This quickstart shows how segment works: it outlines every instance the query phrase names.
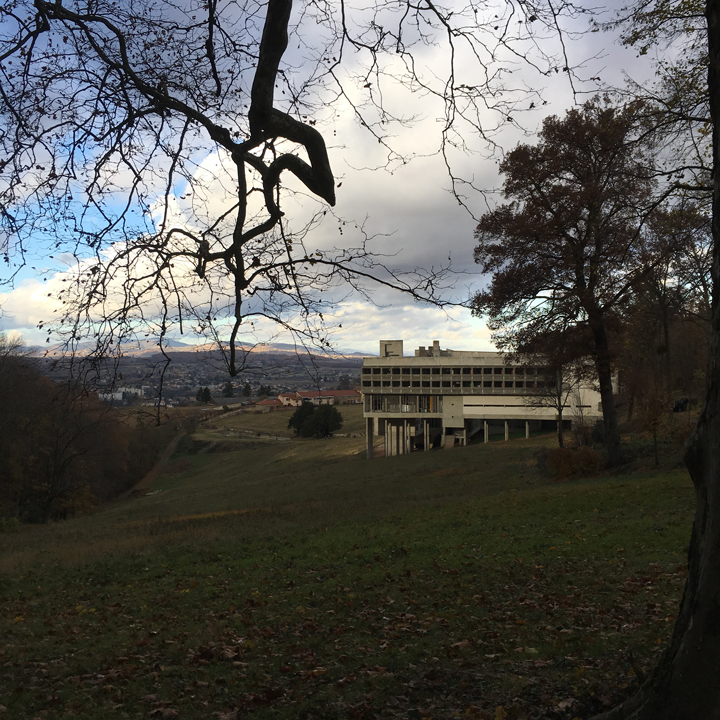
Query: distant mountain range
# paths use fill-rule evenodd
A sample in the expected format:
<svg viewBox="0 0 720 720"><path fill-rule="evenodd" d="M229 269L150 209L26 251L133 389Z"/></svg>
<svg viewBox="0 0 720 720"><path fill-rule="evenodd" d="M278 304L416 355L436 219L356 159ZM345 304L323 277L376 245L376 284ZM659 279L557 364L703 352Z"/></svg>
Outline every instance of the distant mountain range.
<svg viewBox="0 0 720 720"><path fill-rule="evenodd" d="M148 338L141 340L126 342L121 349L124 357L144 357L158 354L160 342L158 338ZM172 354L181 353L213 354L218 352L217 346L213 343L194 345L171 339L165 339L164 344L167 351ZM290 343L264 343L252 346L252 352L256 354L293 354L305 355L305 350L300 346L296 346ZM338 352L328 352L316 349L311 349L309 354L330 358L362 358L367 354L356 351ZM32 355L47 357L56 357L63 354L62 345L57 344L42 348L35 348ZM75 354L82 355L90 353L94 348L93 343L80 343Z"/></svg>

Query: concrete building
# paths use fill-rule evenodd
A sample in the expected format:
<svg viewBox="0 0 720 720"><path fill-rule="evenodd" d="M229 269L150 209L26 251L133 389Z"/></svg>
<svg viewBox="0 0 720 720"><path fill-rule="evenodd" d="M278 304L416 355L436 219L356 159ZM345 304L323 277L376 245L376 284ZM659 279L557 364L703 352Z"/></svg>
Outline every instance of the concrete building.
<svg viewBox="0 0 720 720"><path fill-rule="evenodd" d="M548 393L548 377L542 369L506 363L502 353L443 350L437 340L431 347L420 347L413 356L403 356L403 340L381 340L379 357L364 357L361 378L366 423L367 457L373 458L374 437L383 436L386 456L439 447L449 448L457 444L465 445L474 434L482 432L485 443L497 432L507 440L512 429L524 431L526 437L545 426L557 424L557 410L537 398ZM583 422L592 424L602 416L599 394L590 383L583 383L572 392L563 411L564 423Z"/></svg>

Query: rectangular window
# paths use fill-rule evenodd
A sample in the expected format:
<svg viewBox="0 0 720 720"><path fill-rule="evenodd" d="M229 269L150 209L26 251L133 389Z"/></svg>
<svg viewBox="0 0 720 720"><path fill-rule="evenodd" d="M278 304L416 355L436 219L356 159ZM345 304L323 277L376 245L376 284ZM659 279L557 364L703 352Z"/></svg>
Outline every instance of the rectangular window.
<svg viewBox="0 0 720 720"><path fill-rule="evenodd" d="M492 374L493 370L492 368L484 368L483 371L484 374Z"/></svg>
<svg viewBox="0 0 720 720"><path fill-rule="evenodd" d="M515 383L515 387L517 388L521 388L524 386L524 382L522 381L516 381Z"/></svg>
<svg viewBox="0 0 720 720"><path fill-rule="evenodd" d="M513 382L511 381L505 381L504 386L507 388L512 388L513 386Z"/></svg>
<svg viewBox="0 0 720 720"><path fill-rule="evenodd" d="M492 387L492 381L483 381L483 387L488 388Z"/></svg>
<svg viewBox="0 0 720 720"><path fill-rule="evenodd" d="M420 386L420 381L412 381L412 387L415 388L419 388Z"/></svg>
<svg viewBox="0 0 720 720"><path fill-rule="evenodd" d="M372 371L371 368L365 367L362 368L362 373L365 374L371 374Z"/></svg>
<svg viewBox="0 0 720 720"><path fill-rule="evenodd" d="M392 374L397 375L398 373L399 375L401 371L400 368L392 368Z"/></svg>
<svg viewBox="0 0 720 720"><path fill-rule="evenodd" d="M410 381L403 380L402 383L402 387L410 387Z"/></svg>
<svg viewBox="0 0 720 720"><path fill-rule="evenodd" d="M503 385L502 381L494 381L494 387L497 388L502 388L503 386Z"/></svg>
<svg viewBox="0 0 720 720"><path fill-rule="evenodd" d="M375 380L372 384L374 388L375 387L380 387L381 385L380 381Z"/></svg>
<svg viewBox="0 0 720 720"><path fill-rule="evenodd" d="M443 375L447 375L451 374L452 370L449 368L442 368L442 373Z"/></svg>
<svg viewBox="0 0 720 720"><path fill-rule="evenodd" d="M412 368L412 373L413 375L417 375L420 374L420 368Z"/></svg>
<svg viewBox="0 0 720 720"><path fill-rule="evenodd" d="M462 371L463 374L466 375L473 373L471 368L463 368Z"/></svg>
<svg viewBox="0 0 720 720"><path fill-rule="evenodd" d="M422 368L422 373L423 375L428 374L430 374L430 368Z"/></svg>
<svg viewBox="0 0 720 720"><path fill-rule="evenodd" d="M436 380L432 381L432 387L435 388L439 388L440 386L440 381L434 381Z"/></svg>
<svg viewBox="0 0 720 720"><path fill-rule="evenodd" d="M503 368L494 368L494 374L503 374Z"/></svg>
<svg viewBox="0 0 720 720"><path fill-rule="evenodd" d="M451 382L449 381L442 381L442 387L444 388L448 388L451 386Z"/></svg>
<svg viewBox="0 0 720 720"><path fill-rule="evenodd" d="M422 387L425 388L427 387L428 389L430 386L430 381L423 380L422 383Z"/></svg>
<svg viewBox="0 0 720 720"><path fill-rule="evenodd" d="M392 387L400 387L400 381L396 380L393 380L392 383Z"/></svg>
<svg viewBox="0 0 720 720"><path fill-rule="evenodd" d="M440 369L438 368L432 368L432 374L435 375L440 374Z"/></svg>
<svg viewBox="0 0 720 720"><path fill-rule="evenodd" d="M365 379L362 383L362 386L365 387L371 387L372 384L371 381L366 381Z"/></svg>
<svg viewBox="0 0 720 720"><path fill-rule="evenodd" d="M509 367L507 367L504 369L504 373L507 374L513 374L513 368Z"/></svg>
<svg viewBox="0 0 720 720"><path fill-rule="evenodd" d="M473 384L469 381L463 381L462 383L462 387L467 388L471 387L471 384Z"/></svg>

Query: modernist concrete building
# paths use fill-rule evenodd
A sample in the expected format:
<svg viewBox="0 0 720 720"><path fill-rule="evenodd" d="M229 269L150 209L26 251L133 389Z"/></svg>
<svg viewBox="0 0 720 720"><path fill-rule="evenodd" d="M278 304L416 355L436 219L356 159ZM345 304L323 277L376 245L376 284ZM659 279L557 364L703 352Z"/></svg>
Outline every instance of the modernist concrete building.
<svg viewBox="0 0 720 720"><path fill-rule="evenodd" d="M498 430L508 440L511 426L524 431L526 437L546 423L557 424L557 409L543 405L536 397L547 393L547 374L541 369L505 363L503 353L442 350L437 340L431 347L420 347L411 358L403 356L403 340L381 341L379 357L364 357L361 378L366 423L367 457L373 458L374 437L383 436L386 456L439 447L448 448L458 444L465 445L473 435L483 431L485 443ZM602 416L599 394L589 382L572 392L562 412L565 423L583 421L593 423Z"/></svg>

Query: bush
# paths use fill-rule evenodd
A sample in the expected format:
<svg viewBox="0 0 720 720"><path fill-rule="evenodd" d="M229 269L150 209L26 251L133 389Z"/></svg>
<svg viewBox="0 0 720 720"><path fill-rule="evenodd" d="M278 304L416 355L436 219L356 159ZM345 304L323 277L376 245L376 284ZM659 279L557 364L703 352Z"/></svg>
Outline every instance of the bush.
<svg viewBox="0 0 720 720"><path fill-rule="evenodd" d="M603 456L593 449L587 446L581 446L575 450L567 448L546 449L543 455L544 464L560 478L566 478L574 476L590 476L596 474L603 466Z"/></svg>

